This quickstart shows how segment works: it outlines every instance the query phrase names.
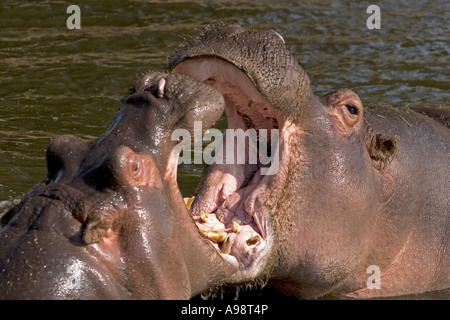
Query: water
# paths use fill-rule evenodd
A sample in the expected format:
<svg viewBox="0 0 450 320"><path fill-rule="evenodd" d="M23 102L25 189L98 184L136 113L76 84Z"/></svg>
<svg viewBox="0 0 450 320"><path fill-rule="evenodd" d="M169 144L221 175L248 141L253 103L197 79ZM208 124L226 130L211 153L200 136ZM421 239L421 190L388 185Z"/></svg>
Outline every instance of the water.
<svg viewBox="0 0 450 320"><path fill-rule="evenodd" d="M168 57L180 43L214 20L240 24L248 27L271 28L283 35L292 52L296 54L310 76L312 87L316 94L323 94L345 86L357 92L364 103L370 102L387 103L398 105L450 105L450 39L450 4L447 0L431 1L376 1L381 10L381 30L369 30L366 25L368 3L349 1L185 1L73 1L81 8L81 29L69 30L66 25L68 2L54 0L30 2L3 0L0 9L0 214L35 183L46 176L45 149L50 140L57 134L74 134L89 140L103 133L108 123L120 107L120 101L139 74L148 70L159 69L166 63ZM180 188L186 196L193 193L203 168L201 165L183 165L179 171Z"/></svg>

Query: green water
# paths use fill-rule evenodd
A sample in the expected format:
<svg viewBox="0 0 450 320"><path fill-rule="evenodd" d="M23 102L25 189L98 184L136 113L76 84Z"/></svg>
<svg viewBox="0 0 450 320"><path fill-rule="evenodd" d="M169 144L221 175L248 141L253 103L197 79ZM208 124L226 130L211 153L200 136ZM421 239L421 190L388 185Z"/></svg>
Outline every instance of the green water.
<svg viewBox="0 0 450 320"><path fill-rule="evenodd" d="M450 105L450 23L450 4L448 0L430 1L376 1L381 10L381 30L369 30L365 23L369 15L365 11L372 2L340 1L181 1L40 1L32 2L3 0L0 6L0 213L22 196L25 191L46 176L45 149L50 140L57 134L74 134L86 139L92 139L99 136L120 106L120 101L138 75L150 69L160 68L167 62L167 58L180 43L214 20L238 23L247 27L271 28L283 35L292 52L296 54L310 76L312 86L316 94L323 94L345 86L356 91L364 102L375 102L402 105ZM192 194L203 168L199 165L184 166L179 169L180 188L185 195ZM69 16L65 11L70 4L79 5L81 12L81 29L69 30L65 24Z"/></svg>

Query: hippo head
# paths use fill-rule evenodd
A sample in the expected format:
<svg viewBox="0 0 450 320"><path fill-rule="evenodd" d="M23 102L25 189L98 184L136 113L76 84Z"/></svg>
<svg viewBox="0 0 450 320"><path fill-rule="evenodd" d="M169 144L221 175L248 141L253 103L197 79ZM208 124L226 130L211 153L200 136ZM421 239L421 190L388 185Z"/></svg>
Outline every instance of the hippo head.
<svg viewBox="0 0 450 320"><path fill-rule="evenodd" d="M366 182L378 178L373 169L382 167L395 153L395 138L366 132L364 124L362 102L352 90L342 89L319 98L313 94L307 74L287 48L282 37L273 30L246 30L240 26L215 23L179 48L169 60L169 68L174 72L189 75L218 89L224 96L229 129L246 131L254 128L259 133L265 130L277 133L273 142L256 135L258 149L269 150L274 155L272 163L262 162L239 164L224 161L211 164L205 172L190 211L203 233L213 235L210 240L219 252L240 267L234 278L235 283L258 278L277 278L282 283L288 283L305 296L317 296L325 293L337 283L348 276L352 269L349 262L358 250L365 250L370 227L370 210L376 203L372 190L376 184ZM252 149L246 143L233 150L245 150L247 160ZM354 234L351 242L346 234ZM223 235L218 240L216 233ZM349 214L356 210L358 215ZM229 149L222 154L230 154Z"/></svg>
<svg viewBox="0 0 450 320"><path fill-rule="evenodd" d="M210 86L200 83L189 77L177 74L149 73L139 79L124 100L124 105L111 122L104 135L89 144L73 136L58 136L49 144L47 151L48 179L30 190L22 202L2 217L3 228L0 234L0 298L125 298L189 298L234 273L234 267L220 257L198 231L193 220L188 214L176 182L178 154L172 151L177 141L171 141L171 133L177 129L192 131L194 122L201 118L205 128L213 125L223 111L224 103L221 94Z"/></svg>
<svg viewBox="0 0 450 320"><path fill-rule="evenodd" d="M238 25L226 25L219 23L213 23L200 34L178 49L169 60L169 68L174 72L189 75L218 89L224 96L228 125L227 130L247 132L254 129L256 142L252 147L249 142L232 150L237 156L237 151L245 150L245 159L249 161L249 153L257 149L258 156L256 162L239 164L235 162L227 163L226 158L230 153L225 147L229 139L226 134L224 141L223 161L216 161L207 168L201 181L199 191L190 209L190 213L194 216L202 232L209 230L226 232L221 242L211 238L212 243L224 256L228 255L240 269L233 278L237 282L249 280L268 274L276 262L274 252L278 238L283 237L276 226L279 198L284 196L287 179L285 168L290 160L287 154L286 145L293 119L299 116L303 111L301 107L313 97L309 84L308 77L295 58L286 47L284 40L279 34L271 30L254 30L248 31ZM261 161L264 157L260 149L264 149L266 157L271 152L271 161ZM266 138L262 140L262 132Z"/></svg>

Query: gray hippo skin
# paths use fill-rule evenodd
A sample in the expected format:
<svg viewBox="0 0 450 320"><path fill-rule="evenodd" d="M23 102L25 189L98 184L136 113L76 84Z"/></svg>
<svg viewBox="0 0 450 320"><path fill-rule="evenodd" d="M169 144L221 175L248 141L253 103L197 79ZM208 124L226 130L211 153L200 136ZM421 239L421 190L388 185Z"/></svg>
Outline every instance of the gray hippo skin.
<svg viewBox="0 0 450 320"><path fill-rule="evenodd" d="M174 72L190 75L217 88L224 96L229 129L279 129L278 153L279 161L276 174L262 175L260 170L264 165L211 164L205 172L197 195L190 211L201 229L222 230L228 234L227 242L210 241L240 268L231 282L239 283L258 279L267 281L287 294L304 298L312 298L330 294L363 298L409 294L450 288L450 110L446 108L397 109L389 106L364 106L357 94L349 89L341 89L321 97L314 95L305 72L286 48L283 38L273 31L246 30L236 25L224 25L219 23L210 26L178 49L169 61L168 67Z"/></svg>
<svg viewBox="0 0 450 320"><path fill-rule="evenodd" d="M199 232L188 213L176 183L178 154L172 152L171 132L179 127L192 131L193 122L201 118L205 127L213 124L223 111L223 98L215 89L185 76L151 73L138 80L103 136L89 144L73 136L59 136L52 141L47 150L48 180L38 184L28 192L23 201L3 216L0 234L0 299L186 299L224 280L235 271L216 251Z"/></svg>

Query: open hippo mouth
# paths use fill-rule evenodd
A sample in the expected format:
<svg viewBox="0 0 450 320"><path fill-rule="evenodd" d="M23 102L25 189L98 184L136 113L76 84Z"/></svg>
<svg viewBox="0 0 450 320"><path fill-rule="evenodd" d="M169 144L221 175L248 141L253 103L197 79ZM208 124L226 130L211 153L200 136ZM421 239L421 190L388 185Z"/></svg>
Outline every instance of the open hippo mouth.
<svg viewBox="0 0 450 320"><path fill-rule="evenodd" d="M227 145L236 135L225 135L221 145L223 158L215 159L223 164L213 163L207 168L198 194L190 207L190 211L194 218L199 229L230 262L238 262L240 271L246 273L245 277L253 277L260 272L259 268L265 265L261 260L267 256L271 247L269 215L265 207L267 187L274 178L273 172L278 171L277 157L273 156L271 162L263 163L268 153L278 154L282 151L277 141L272 141L272 130L278 130L284 123L283 117L261 94L242 71L226 61L212 57L185 60L175 67L174 71L193 76L202 81L209 82L224 95L228 127L226 133L246 133L250 138L248 142L243 139L233 142L234 148L230 150ZM258 156L250 163L251 152ZM254 129L254 137L248 135L249 129ZM241 157L244 163L238 165L239 152ZM261 139L261 132L266 133L267 139ZM257 141L250 141L253 137Z"/></svg>
<svg viewBox="0 0 450 320"><path fill-rule="evenodd" d="M276 196L272 194L281 181L287 175L283 171L286 128L289 124L288 116L294 108L292 101L298 98L298 90L309 84L307 77L293 56L287 49L281 36L273 31L247 31L237 25L213 24L185 45L179 48L169 61L169 68L174 72L189 75L218 89L224 97L228 125L222 146L222 155L205 170L198 193L189 209L200 230L227 261L239 266L239 270L235 280L242 281L254 278L270 268L269 261L276 235L272 222ZM232 148L227 147L230 139L234 140L234 135L228 136L230 132L246 134L249 139L248 143L242 140ZM239 153L245 153L240 157L246 161L228 161L239 157ZM258 155L256 161L251 161L252 153Z"/></svg>

